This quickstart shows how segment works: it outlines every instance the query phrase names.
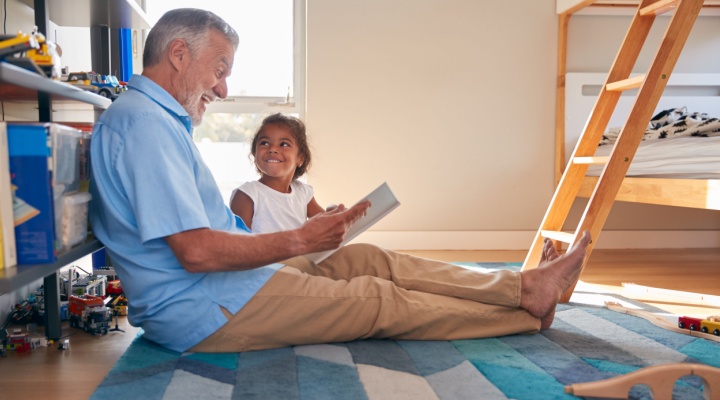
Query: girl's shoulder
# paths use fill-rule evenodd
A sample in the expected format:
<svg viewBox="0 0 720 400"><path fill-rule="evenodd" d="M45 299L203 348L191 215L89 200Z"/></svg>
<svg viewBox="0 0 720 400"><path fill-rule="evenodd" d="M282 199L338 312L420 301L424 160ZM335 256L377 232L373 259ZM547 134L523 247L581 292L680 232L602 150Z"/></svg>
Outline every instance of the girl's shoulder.
<svg viewBox="0 0 720 400"><path fill-rule="evenodd" d="M253 199L256 199L259 192L263 191L266 186L258 181L249 181L242 184L237 188L235 189L233 194L238 191L240 191L246 194Z"/></svg>
<svg viewBox="0 0 720 400"><path fill-rule="evenodd" d="M291 183L291 189L296 193L308 199L308 200L314 196L314 190L312 186L303 182L294 179Z"/></svg>

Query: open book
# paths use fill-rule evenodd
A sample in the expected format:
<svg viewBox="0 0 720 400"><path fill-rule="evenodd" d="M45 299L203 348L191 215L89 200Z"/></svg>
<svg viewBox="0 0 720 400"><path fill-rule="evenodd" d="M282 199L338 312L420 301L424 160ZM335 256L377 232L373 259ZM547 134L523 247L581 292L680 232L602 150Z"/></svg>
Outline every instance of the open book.
<svg viewBox="0 0 720 400"><path fill-rule="evenodd" d="M354 223L349 229L343 242L340 247L343 246L380 220L401 204L399 202L390 189L386 182L385 182L357 203L367 200L371 201L371 206L367 211L366 215ZM305 257L317 264L338 250L330 250L328 251L307 254Z"/></svg>

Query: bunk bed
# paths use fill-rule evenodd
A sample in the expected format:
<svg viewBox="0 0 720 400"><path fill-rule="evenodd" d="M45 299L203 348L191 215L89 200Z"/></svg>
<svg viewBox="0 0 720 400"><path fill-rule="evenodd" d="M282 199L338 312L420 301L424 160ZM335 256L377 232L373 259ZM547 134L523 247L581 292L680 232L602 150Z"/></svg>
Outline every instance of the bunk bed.
<svg viewBox="0 0 720 400"><path fill-rule="evenodd" d="M655 139L647 138L640 146L615 200L619 201L720 210L720 131L705 137L686 137ZM607 73L578 73L566 71L568 24L570 17L575 14L599 14L620 15L637 7L638 1L622 0L557 0L557 11L559 18L557 107L556 112L556 147L555 176L558 183L568 162L567 155L571 154L597 97L597 93L607 77ZM687 74L677 73L671 76L663 98L659 102L655 114L672 110L676 114L683 111L692 116L706 114L703 118L720 118L720 73ZM632 95L622 96L606 130L611 133L613 128L622 126L634 99ZM590 197L595 186L602 167L590 167L580 188L579 197ZM702 13L720 16L720 0L705 0ZM603 156L612 146L600 146L595 156ZM661 148L670 149L658 155Z"/></svg>

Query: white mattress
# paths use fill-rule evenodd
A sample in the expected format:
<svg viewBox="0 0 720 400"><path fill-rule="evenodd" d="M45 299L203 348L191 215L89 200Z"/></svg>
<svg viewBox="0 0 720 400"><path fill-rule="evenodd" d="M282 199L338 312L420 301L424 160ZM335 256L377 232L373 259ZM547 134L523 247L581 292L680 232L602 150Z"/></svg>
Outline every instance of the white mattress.
<svg viewBox="0 0 720 400"><path fill-rule="evenodd" d="M641 143L631 164L626 176L670 178L720 179L720 137L679 137L673 138L649 140ZM613 145L604 145L599 147L594 156L607 156L612 151ZM603 166L592 165L588 169L587 175L596 176L601 173Z"/></svg>

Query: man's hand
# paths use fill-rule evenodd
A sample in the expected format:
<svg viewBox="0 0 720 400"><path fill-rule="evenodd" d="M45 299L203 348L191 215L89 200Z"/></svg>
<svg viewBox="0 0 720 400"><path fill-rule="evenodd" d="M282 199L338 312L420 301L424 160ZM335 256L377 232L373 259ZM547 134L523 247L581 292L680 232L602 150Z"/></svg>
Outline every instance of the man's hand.
<svg viewBox="0 0 720 400"><path fill-rule="evenodd" d="M359 219L365 215L367 210L371 205L369 201L364 201L348 209L342 204L331 210L317 215L309 219L300 230L302 236L307 242L309 249L308 253L330 250L338 248L344 239L348 229Z"/></svg>
<svg viewBox="0 0 720 400"><path fill-rule="evenodd" d="M342 204L331 211L321 213L311 218L300 229L262 234L241 234L202 228L183 231L164 238L182 266L190 272L203 272L245 270L256 268L293 257L320 251L324 251L339 248L350 226L364 215L371 204L368 200L347 209Z"/></svg>

